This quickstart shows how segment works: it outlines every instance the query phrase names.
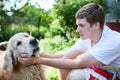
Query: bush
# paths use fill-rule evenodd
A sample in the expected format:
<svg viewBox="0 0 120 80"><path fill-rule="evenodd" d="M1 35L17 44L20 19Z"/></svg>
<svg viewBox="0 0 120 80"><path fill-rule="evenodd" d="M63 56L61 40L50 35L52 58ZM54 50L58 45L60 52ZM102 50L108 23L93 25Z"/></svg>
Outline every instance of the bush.
<svg viewBox="0 0 120 80"><path fill-rule="evenodd" d="M58 70L54 68L50 67L51 68L46 71L45 70L45 74L47 78L47 80L58 80Z"/></svg>
<svg viewBox="0 0 120 80"><path fill-rule="evenodd" d="M8 31L0 31L0 42L4 41L8 41L10 38L10 37L19 32L27 32L27 33L32 35L33 36L38 39L40 39L40 33L38 28L32 25L25 24L23 25L12 25L7 27L9 28L5 29Z"/></svg>
<svg viewBox="0 0 120 80"><path fill-rule="evenodd" d="M60 36L54 36L56 37L44 39L40 40L40 48L41 52L51 53L55 54L53 53L56 53L60 51L64 51L68 49L69 47L70 49L70 46L74 44L75 40L73 39L72 39L69 41L68 41L62 37Z"/></svg>

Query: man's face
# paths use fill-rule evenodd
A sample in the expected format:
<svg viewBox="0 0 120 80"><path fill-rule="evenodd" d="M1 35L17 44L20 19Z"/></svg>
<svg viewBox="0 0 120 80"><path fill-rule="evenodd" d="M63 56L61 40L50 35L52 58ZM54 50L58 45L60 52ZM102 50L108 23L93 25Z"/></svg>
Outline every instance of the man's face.
<svg viewBox="0 0 120 80"><path fill-rule="evenodd" d="M92 38L92 35L94 35L95 28L93 26L95 25L91 26L90 25L87 21L86 18L82 18L84 19L76 19L77 29L76 31L78 32L81 38L81 39L85 40L84 39Z"/></svg>

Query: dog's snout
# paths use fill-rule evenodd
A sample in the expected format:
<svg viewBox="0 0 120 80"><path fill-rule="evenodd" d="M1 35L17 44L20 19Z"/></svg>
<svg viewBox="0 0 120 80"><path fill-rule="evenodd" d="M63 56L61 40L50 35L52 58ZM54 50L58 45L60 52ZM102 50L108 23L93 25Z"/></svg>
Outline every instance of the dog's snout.
<svg viewBox="0 0 120 80"><path fill-rule="evenodd" d="M38 43L37 39L32 39L31 41L30 39L30 44L33 46L37 46L38 44Z"/></svg>

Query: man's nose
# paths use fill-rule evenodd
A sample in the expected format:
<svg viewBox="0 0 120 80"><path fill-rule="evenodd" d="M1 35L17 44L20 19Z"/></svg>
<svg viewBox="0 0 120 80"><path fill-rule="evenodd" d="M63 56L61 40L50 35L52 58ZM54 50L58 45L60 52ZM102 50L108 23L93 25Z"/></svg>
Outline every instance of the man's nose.
<svg viewBox="0 0 120 80"><path fill-rule="evenodd" d="M79 27L77 27L76 32L81 32L81 28Z"/></svg>

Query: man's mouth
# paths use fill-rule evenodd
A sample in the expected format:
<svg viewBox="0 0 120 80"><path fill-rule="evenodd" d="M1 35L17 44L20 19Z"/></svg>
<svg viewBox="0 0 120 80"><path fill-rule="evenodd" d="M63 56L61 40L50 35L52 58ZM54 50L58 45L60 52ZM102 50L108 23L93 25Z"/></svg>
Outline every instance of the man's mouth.
<svg viewBox="0 0 120 80"><path fill-rule="evenodd" d="M83 34L80 34L80 36L83 36Z"/></svg>

